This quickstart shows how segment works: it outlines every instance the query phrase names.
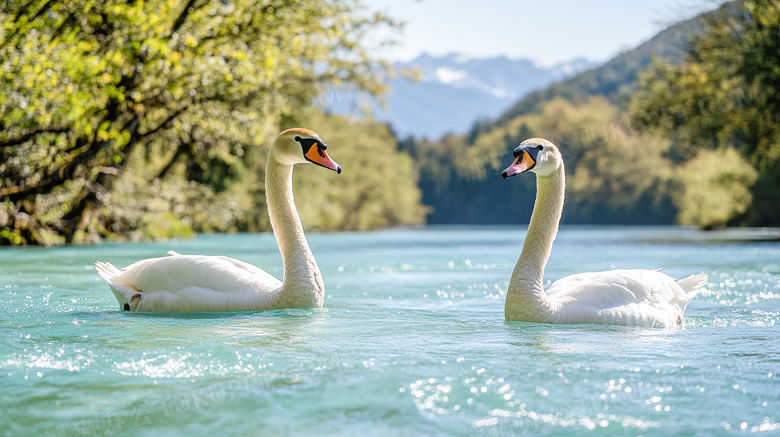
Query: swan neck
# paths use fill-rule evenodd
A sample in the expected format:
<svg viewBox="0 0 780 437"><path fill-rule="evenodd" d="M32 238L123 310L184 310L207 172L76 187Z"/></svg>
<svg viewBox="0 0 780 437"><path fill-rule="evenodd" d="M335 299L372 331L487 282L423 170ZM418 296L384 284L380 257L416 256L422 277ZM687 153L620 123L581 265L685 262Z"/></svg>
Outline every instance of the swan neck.
<svg viewBox="0 0 780 437"><path fill-rule="evenodd" d="M553 243L557 235L564 202L565 176L561 167L559 171L546 175L537 176L537 193L533 211L520 259L527 268L532 269L535 277L541 283L545 265L549 258Z"/></svg>
<svg viewBox="0 0 780 437"><path fill-rule="evenodd" d="M282 256L284 272L280 306L285 307L321 307L324 296L324 286L319 268L307 242L299 215L295 206L292 182L293 165L280 163L270 155L266 169L265 190L270 222Z"/></svg>
<svg viewBox="0 0 780 437"><path fill-rule="evenodd" d="M565 181L565 174L562 164L555 171L546 175L537 175L537 193L533 211L521 254L515 267L507 294L507 306L529 307L539 311L552 310L546 294L543 289L543 278L545 266L549 258L553 243L556 237L564 203Z"/></svg>

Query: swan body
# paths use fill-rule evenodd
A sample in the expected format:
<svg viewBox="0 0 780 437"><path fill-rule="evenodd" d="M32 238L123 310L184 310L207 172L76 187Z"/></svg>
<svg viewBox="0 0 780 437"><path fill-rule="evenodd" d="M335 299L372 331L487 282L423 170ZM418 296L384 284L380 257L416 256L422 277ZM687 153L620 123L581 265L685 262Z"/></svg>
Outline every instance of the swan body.
<svg viewBox="0 0 780 437"><path fill-rule="evenodd" d="M564 201L565 175L561 154L554 144L541 138L533 138L523 142L514 151L514 163L501 174L505 178L531 171L537 176L537 197L523 248L510 280L505 303L505 320L547 323L591 323L667 327L681 324L684 311L688 303L707 282L707 275L703 273L676 280L657 270L617 270L577 274L559 279L544 290L542 286L543 273L558 229Z"/></svg>
<svg viewBox="0 0 780 437"><path fill-rule="evenodd" d="M294 202L292 191L292 170L294 164L310 162L341 173L341 169L325 152L327 147L314 131L297 128L284 131L275 140L269 152L266 173L266 194L270 220L283 258L284 275L281 281L258 267L226 256L182 255L172 251L165 257L141 260L120 270L107 262L96 262L98 274L106 281L117 299L122 310L148 312L203 312L254 311L285 308L321 308L324 300L324 283L316 261L308 246Z"/></svg>

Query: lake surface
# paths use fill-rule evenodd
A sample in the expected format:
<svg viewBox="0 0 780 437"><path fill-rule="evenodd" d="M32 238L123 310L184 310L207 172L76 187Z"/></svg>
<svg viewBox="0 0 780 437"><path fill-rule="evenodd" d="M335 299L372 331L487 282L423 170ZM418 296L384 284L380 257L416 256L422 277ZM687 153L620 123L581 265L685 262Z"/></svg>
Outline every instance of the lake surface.
<svg viewBox="0 0 780 437"><path fill-rule="evenodd" d="M562 227L545 275L545 283L573 273L618 268L659 268L678 278L703 271L709 274L709 286L688 307L684 327L670 330L592 325L551 325L504 322L504 294L525 235L525 227L458 228L446 227L361 233L312 233L308 238L323 273L327 290L324 309L189 315L159 315L122 312L106 284L95 274L94 260L108 260L121 268L139 259L160 256L172 249L184 254L222 254L248 261L280 276L281 262L272 234L200 236L192 240L139 244L105 244L89 247L2 249L0 258L0 435L32 436L177 435L376 435L537 436L621 435L710 436L761 432L780 436L780 242L760 240L779 235L780 231L742 230L707 233L676 227Z"/></svg>

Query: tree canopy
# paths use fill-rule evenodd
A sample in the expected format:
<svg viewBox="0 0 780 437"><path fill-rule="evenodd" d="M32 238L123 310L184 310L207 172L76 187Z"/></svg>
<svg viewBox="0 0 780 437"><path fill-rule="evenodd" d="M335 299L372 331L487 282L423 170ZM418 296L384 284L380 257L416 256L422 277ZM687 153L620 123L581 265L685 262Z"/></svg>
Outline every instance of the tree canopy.
<svg viewBox="0 0 780 437"><path fill-rule="evenodd" d="M147 235L169 231L256 229L246 217L247 209L262 205L230 192L234 182L246 190L262 191L262 187L248 181L247 173L261 171L258 145L274 137L283 118L312 105L326 106L347 85L378 93L383 87L376 78L377 63L362 40L366 30L381 25L396 25L385 16L369 13L350 0L239 0L224 2L207 0L105 1L11 0L0 7L0 242L46 244L86 241L101 237L121 237L148 226Z"/></svg>
<svg viewBox="0 0 780 437"><path fill-rule="evenodd" d="M517 116L500 126L493 126L473 137L473 144L468 144L468 137L447 137L437 142L406 140L401 149L410 151L420 169L424 203L434 208L428 220L433 223L515 224L524 222L530 215L536 191L534 177L519 177L505 182L499 175L512 161L511 151L522 141L532 137L548 138L558 146L564 158L567 175L567 197L562 220L567 223L634 224L671 223L676 212L672 198L677 182L674 162L667 157L671 142L651 132L634 130L628 114L603 96L592 96L579 104L559 97L545 103L536 111Z"/></svg>
<svg viewBox="0 0 780 437"><path fill-rule="evenodd" d="M661 128L674 141L677 154L684 159L698 157L688 170L713 173L705 177L685 177L685 189L699 193L708 186L715 192L723 192L725 169L702 165L713 160L712 150L720 152L721 160L734 155L731 150L738 151L742 159L731 160L728 165L744 167L727 172L741 177L727 177L729 189L741 195L716 197L729 204L718 208L703 209L695 202L679 202L683 221L707 227L735 224L767 225L780 223L780 148L780 1L744 0L724 5L718 11L703 17L704 32L694 37L692 50L685 61L679 65L657 62L654 67L640 76L639 89L632 99L632 109L651 125Z"/></svg>

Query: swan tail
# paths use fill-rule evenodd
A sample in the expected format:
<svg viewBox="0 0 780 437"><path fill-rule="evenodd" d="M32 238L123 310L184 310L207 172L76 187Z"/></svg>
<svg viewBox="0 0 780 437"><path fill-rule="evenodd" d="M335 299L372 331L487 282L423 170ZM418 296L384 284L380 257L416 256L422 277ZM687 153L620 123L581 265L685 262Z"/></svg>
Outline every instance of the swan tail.
<svg viewBox="0 0 780 437"><path fill-rule="evenodd" d="M708 275L703 272L699 274L695 274L677 281L679 286L681 287L684 293L674 298L671 302L677 304L681 307L681 312L684 312L689 302L693 299L700 289L707 285Z"/></svg>
<svg viewBox="0 0 780 437"><path fill-rule="evenodd" d="M167 253L167 255L172 256L179 256L181 255L173 250L169 250Z"/></svg>
<svg viewBox="0 0 780 437"><path fill-rule="evenodd" d="M97 261L95 264L99 276L108 283L112 291L119 302L123 310L128 311L135 311L138 307L142 298L142 291L131 284L128 284L118 280L117 277L121 274L121 270L108 262Z"/></svg>
<svg viewBox="0 0 780 437"><path fill-rule="evenodd" d="M97 261L95 264L97 271L98 275L109 284L113 283L113 279L121 273L121 271L109 262L105 262Z"/></svg>
<svg viewBox="0 0 780 437"><path fill-rule="evenodd" d="M698 291L700 289L707 285L708 277L707 273L702 273L698 274L695 274L677 281L681 288L692 298Z"/></svg>

